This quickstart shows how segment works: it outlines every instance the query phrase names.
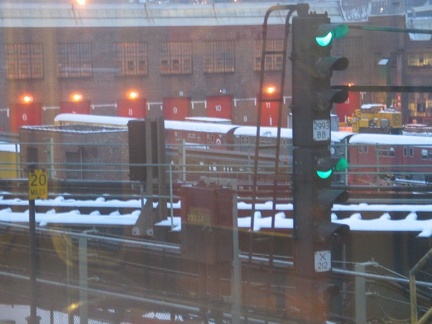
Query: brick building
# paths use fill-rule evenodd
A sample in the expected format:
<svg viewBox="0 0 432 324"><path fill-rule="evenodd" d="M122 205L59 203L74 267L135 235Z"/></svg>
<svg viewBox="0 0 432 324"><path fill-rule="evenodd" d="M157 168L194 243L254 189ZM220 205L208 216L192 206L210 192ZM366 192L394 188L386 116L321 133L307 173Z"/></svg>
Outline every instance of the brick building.
<svg viewBox="0 0 432 324"><path fill-rule="evenodd" d="M133 88L145 101L147 116L162 115L164 98L186 97L190 99L189 116L203 116L207 114L206 97L224 94L232 97L232 119L234 123L256 124L256 97L259 86L263 18L271 3L256 3L200 5L89 4L82 8L63 4L42 3L25 6L21 4L0 4L1 23L0 28L0 61L5 68L0 71L0 129L8 131L10 127L10 108L28 93L42 108L40 124L49 124L60 111L60 103L68 101L72 93L79 92L91 106L91 114L118 115L117 102L126 97L126 93ZM431 75L429 64L430 39L419 41L409 33L385 33L353 28L347 38L334 42L334 54L346 56L350 62L349 69L334 74L334 84L380 85L426 85ZM329 14L332 22L345 22L359 26L372 25L416 28L421 21L411 17L407 20L404 12L370 16L367 22L354 15L347 15L338 2L311 2L311 11ZM384 102L403 111L407 122L412 116L426 120L432 110L432 98L427 94L396 94L362 93L363 102ZM275 49L281 49L285 14L275 15L270 19L268 47ZM276 54L265 63L270 83L281 75L281 56ZM291 68L288 60L286 71L284 118L288 115L291 89ZM291 46L288 40L288 56Z"/></svg>

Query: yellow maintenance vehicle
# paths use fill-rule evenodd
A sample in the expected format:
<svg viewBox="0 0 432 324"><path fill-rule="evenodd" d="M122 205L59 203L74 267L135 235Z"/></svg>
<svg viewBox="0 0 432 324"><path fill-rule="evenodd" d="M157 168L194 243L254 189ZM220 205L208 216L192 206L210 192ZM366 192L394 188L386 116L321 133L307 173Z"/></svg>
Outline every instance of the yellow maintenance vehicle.
<svg viewBox="0 0 432 324"><path fill-rule="evenodd" d="M387 108L385 104L376 104L363 104L360 109L356 109L353 116L347 118L348 124L352 126L352 131L359 133L378 133L397 134L401 134L403 129L402 118L402 113L394 108L392 107Z"/></svg>

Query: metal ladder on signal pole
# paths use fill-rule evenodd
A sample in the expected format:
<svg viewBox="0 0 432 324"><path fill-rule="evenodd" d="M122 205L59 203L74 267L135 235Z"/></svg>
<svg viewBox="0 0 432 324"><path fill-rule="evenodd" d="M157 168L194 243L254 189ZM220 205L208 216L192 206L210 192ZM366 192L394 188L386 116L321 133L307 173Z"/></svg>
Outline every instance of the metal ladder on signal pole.
<svg viewBox="0 0 432 324"><path fill-rule="evenodd" d="M418 272L429 263L431 262L432 258L432 249L430 249L413 268L409 271L410 293L411 320L410 324L423 324L430 323L432 316L432 308L426 311L424 315L419 319L418 316L417 292L416 285L416 279L415 277Z"/></svg>
<svg viewBox="0 0 432 324"><path fill-rule="evenodd" d="M280 171L279 170L280 154L282 115L287 57L287 45L290 29L290 19L294 12L306 12L310 9L307 3L292 5L278 5L270 7L266 13L264 18L263 29L263 36L261 60L259 89L257 101L257 122L253 174L251 219L250 230L249 255L250 261L252 257L253 243L253 233L255 225L255 219L257 192L259 164L261 147L261 123L263 102L276 102L278 105L278 114L277 137L276 137L274 173L272 175L273 180L272 215L271 229L275 229L275 217L276 209L277 187L279 180ZM268 26L270 15L275 12L285 12L288 11L285 17L285 29L282 50L267 50ZM269 98L264 98L266 83L267 72L266 67L266 58L270 55L282 55L282 64L279 77L278 91L276 96ZM270 261L272 264L273 253L270 254Z"/></svg>

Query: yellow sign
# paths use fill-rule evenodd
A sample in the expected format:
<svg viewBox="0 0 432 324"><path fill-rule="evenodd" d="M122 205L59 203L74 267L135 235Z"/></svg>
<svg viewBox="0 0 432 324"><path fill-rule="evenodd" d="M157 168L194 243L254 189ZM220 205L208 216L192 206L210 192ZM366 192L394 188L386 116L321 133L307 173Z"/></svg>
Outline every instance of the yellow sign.
<svg viewBox="0 0 432 324"><path fill-rule="evenodd" d="M38 198L43 199L47 199L48 197L48 182L47 171L43 169L33 169L35 170L29 172L29 200L33 200Z"/></svg>

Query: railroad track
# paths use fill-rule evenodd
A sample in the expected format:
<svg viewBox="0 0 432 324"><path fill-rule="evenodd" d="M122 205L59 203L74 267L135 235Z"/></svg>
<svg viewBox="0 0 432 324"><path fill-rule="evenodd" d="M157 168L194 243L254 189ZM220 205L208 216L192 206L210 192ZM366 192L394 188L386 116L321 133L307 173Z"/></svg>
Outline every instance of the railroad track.
<svg viewBox="0 0 432 324"><path fill-rule="evenodd" d="M61 196L72 199L95 199L101 197L106 197L110 199L128 200L129 199L139 199L146 196L143 193L146 185L135 182L126 181L50 180L49 185L49 196L54 197ZM432 197L432 188L429 186L394 186L380 187L362 186L364 187L335 186L335 188L349 191L350 197L347 203L394 204L430 204ZM276 197L276 203L291 203L292 191L291 184L287 182L280 182L276 185L267 183L258 183L257 187L255 191L256 196L255 203L260 203L271 201ZM28 199L28 179L0 179L0 195L6 198L10 197L19 198L24 200ZM252 196L254 192L251 183L243 182L238 182L238 189L237 191L238 201L249 203L253 202ZM178 200L180 195L180 189L185 183L178 182L173 184L172 192L174 200ZM153 191L157 198L157 188L155 187Z"/></svg>

